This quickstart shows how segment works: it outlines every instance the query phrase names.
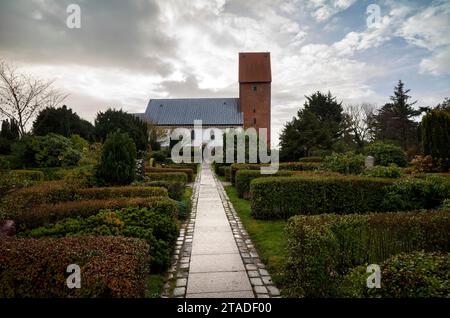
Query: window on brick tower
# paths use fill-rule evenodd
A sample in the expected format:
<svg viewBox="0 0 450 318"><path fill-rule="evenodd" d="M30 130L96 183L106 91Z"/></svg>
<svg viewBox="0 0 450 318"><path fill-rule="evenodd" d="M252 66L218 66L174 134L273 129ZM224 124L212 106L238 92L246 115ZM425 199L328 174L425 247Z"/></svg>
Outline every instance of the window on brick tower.
<svg viewBox="0 0 450 318"><path fill-rule="evenodd" d="M211 130L210 139L212 140L216 139L215 138L214 132L212 131Z"/></svg>
<svg viewBox="0 0 450 318"><path fill-rule="evenodd" d="M194 140L195 138L195 131L193 130L191 130L191 140Z"/></svg>
<svg viewBox="0 0 450 318"><path fill-rule="evenodd" d="M258 86L254 85L253 84L252 89L255 93L257 91L257 87Z"/></svg>
<svg viewBox="0 0 450 318"><path fill-rule="evenodd" d="M253 118L253 125L256 125L256 118Z"/></svg>

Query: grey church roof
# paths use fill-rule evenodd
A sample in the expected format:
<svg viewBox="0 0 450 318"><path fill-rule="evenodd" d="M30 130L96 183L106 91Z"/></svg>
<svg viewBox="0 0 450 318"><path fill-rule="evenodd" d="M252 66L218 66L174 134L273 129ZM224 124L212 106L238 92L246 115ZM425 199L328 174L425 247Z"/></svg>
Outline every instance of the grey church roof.
<svg viewBox="0 0 450 318"><path fill-rule="evenodd" d="M197 98L193 99L154 99L150 100L143 118L148 119L160 125L167 126L176 125L174 126L193 125L195 120L202 120L202 125L233 125L231 126L243 125L243 114L239 109L239 98Z"/></svg>

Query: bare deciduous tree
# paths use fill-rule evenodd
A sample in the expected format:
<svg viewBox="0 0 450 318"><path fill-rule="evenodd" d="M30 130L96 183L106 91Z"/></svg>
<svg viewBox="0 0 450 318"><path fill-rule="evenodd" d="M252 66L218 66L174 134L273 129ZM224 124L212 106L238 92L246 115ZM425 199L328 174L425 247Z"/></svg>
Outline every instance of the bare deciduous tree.
<svg viewBox="0 0 450 318"><path fill-rule="evenodd" d="M27 125L36 114L40 110L46 107L56 107L68 96L62 94L53 88L54 81L49 81L33 78L32 76L20 73L14 65L9 64L4 61L0 60L0 115L14 120L18 123L21 135L25 134Z"/></svg>
<svg viewBox="0 0 450 318"><path fill-rule="evenodd" d="M345 111L347 115L348 121L348 128L349 132L353 135L354 140L361 150L364 146L365 142L370 139L370 128L369 121L374 112L376 107L374 104L364 103L362 104L355 104L347 105Z"/></svg>

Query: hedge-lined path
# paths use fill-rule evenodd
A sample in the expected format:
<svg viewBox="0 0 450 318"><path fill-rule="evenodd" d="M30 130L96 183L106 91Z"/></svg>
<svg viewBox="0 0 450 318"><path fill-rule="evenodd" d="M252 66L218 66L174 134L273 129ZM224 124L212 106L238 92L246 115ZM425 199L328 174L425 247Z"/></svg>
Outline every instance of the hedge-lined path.
<svg viewBox="0 0 450 318"><path fill-rule="evenodd" d="M279 291L273 286L269 275L260 261L258 255L251 242L227 196L220 181L215 178L209 165L203 163L201 172L197 177L194 187L192 213L186 229L182 229L174 258L175 262L171 269L172 275L176 272L176 279L172 297L204 297L213 298L217 297L232 298L274 297L279 296Z"/></svg>

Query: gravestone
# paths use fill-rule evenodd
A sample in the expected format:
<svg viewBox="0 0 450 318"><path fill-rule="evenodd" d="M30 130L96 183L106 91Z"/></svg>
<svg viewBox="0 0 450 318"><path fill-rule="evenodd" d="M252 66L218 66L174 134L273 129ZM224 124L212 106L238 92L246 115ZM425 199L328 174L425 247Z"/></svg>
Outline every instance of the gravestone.
<svg viewBox="0 0 450 318"><path fill-rule="evenodd" d="M368 169L373 168L374 166L375 161L373 156L367 156L365 160L365 168Z"/></svg>

